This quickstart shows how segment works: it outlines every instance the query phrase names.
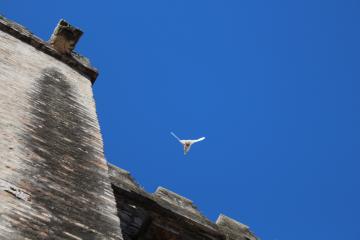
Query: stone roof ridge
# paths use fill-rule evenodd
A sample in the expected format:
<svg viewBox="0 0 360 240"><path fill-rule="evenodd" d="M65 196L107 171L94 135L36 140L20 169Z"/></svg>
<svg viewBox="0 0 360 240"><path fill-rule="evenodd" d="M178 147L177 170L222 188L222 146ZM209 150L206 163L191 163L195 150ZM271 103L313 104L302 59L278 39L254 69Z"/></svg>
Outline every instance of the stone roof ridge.
<svg viewBox="0 0 360 240"><path fill-rule="evenodd" d="M223 214L220 214L215 224L211 221L199 211L196 205L194 205L193 201L172 191L160 186L156 190L155 192L151 194L145 191L136 181L129 172L111 164L108 164L110 177L113 184L125 190L134 192L155 202L163 208L197 223L213 231L219 232L228 237L227 240L239 239L244 240L258 240L250 230L248 226L233 219Z"/></svg>
<svg viewBox="0 0 360 240"><path fill-rule="evenodd" d="M256 240L258 239L250 230L248 226L233 219L221 213L216 221L216 225L219 227L220 231L230 239L238 239L241 237L240 239L249 240Z"/></svg>
<svg viewBox="0 0 360 240"><path fill-rule="evenodd" d="M195 209L197 209L197 208L194 204L193 206L193 201L172 191L161 186L159 186L156 190L154 194L156 196L160 197L164 197L163 199L172 203L178 204L178 205L183 207L186 206L190 206Z"/></svg>
<svg viewBox="0 0 360 240"><path fill-rule="evenodd" d="M51 37L49 42L42 40L23 26L0 15L0 30L18 39L51 56L64 63L87 78L93 83L94 83L98 75L98 70L92 66L87 58L73 51L83 32L79 29L71 25L63 19L60 20Z"/></svg>
<svg viewBox="0 0 360 240"><path fill-rule="evenodd" d="M159 186L153 195L157 200L165 201L170 204L183 209L191 212L195 214L203 217L202 215L192 201L182 196L163 187Z"/></svg>
<svg viewBox="0 0 360 240"><path fill-rule="evenodd" d="M132 177L131 173L127 171L109 163L108 162L109 174L112 183L119 187L124 188L122 189L133 191L139 193L145 193L147 194L142 186Z"/></svg>

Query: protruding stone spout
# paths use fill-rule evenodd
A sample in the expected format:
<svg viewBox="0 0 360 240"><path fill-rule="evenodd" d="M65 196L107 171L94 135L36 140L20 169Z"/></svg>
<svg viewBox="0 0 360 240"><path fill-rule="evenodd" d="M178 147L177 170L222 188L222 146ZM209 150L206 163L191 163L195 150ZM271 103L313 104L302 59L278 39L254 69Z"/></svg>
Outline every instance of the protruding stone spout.
<svg viewBox="0 0 360 240"><path fill-rule="evenodd" d="M60 54L64 54L69 55L74 49L76 45L76 44L82 35L83 33L81 30L69 24L69 23L62 19L59 22L52 35L50 39L50 43Z"/></svg>

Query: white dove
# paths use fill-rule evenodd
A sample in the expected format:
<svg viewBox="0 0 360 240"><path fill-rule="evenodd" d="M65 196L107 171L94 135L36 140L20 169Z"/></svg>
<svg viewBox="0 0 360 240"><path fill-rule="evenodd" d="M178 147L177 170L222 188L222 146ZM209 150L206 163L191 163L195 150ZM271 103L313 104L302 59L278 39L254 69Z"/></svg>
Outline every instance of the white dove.
<svg viewBox="0 0 360 240"><path fill-rule="evenodd" d="M196 143L197 142L203 141L205 138L206 137L202 137L198 139L194 140L182 140L176 136L172 131L171 134L172 135L184 146L184 155L186 155L190 149L192 144Z"/></svg>

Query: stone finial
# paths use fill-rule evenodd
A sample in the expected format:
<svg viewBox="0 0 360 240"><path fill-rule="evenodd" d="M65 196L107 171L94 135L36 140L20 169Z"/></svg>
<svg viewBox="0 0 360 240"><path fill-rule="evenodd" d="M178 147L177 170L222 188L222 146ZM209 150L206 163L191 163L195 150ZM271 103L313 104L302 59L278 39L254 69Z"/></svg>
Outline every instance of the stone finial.
<svg viewBox="0 0 360 240"><path fill-rule="evenodd" d="M50 39L50 44L61 54L63 54L70 55L73 50L74 49L76 44L82 35L83 33L81 30L71 25L67 22L65 20L61 19L58 24L53 33Z"/></svg>

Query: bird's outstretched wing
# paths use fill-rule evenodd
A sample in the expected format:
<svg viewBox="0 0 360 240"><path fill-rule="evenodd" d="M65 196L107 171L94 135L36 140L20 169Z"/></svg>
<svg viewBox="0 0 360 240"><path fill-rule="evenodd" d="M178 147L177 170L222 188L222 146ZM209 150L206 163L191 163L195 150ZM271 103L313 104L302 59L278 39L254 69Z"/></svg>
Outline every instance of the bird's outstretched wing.
<svg viewBox="0 0 360 240"><path fill-rule="evenodd" d="M177 140L181 142L181 139L180 139L172 132L169 133L177 139Z"/></svg>
<svg viewBox="0 0 360 240"><path fill-rule="evenodd" d="M193 143L199 142L205 140L205 137L201 137L201 138L195 140L191 140L192 144Z"/></svg>

